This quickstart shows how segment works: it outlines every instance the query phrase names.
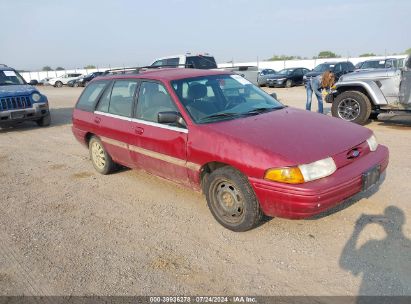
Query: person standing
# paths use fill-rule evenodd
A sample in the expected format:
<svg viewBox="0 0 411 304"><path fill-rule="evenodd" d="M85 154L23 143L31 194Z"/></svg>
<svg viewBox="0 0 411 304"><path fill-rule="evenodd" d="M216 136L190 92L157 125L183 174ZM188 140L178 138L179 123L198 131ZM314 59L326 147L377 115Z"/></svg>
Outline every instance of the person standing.
<svg viewBox="0 0 411 304"><path fill-rule="evenodd" d="M321 75L317 75L319 76L309 78L306 80L305 85L307 95L306 106L306 110L311 111L312 95L314 91L314 93L318 101L318 113L323 113L323 102L321 90Z"/></svg>

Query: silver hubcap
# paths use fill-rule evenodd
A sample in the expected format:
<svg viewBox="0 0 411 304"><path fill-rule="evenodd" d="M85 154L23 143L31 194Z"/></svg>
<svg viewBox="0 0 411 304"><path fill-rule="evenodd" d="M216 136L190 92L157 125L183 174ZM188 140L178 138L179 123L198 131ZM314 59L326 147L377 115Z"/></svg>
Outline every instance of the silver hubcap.
<svg viewBox="0 0 411 304"><path fill-rule="evenodd" d="M92 159L97 168L102 169L103 169L106 163L105 155L103 147L97 142L93 142L92 144L91 151Z"/></svg>
<svg viewBox="0 0 411 304"><path fill-rule="evenodd" d="M236 188L234 184L229 181L219 181L215 188L215 200L217 203L217 210L220 216L224 217L226 221L231 222L238 222L242 216L244 211L244 205L243 200L240 194Z"/></svg>
<svg viewBox="0 0 411 304"><path fill-rule="evenodd" d="M345 98L339 103L338 108L338 113L339 117L345 120L350 121L355 120L360 114L360 104L355 99L349 98Z"/></svg>

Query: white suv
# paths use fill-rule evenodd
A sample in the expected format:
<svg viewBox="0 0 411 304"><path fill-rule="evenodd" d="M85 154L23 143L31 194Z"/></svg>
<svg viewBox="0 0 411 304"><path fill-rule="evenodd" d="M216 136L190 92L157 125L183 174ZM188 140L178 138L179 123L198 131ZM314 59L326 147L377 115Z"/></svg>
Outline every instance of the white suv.
<svg viewBox="0 0 411 304"><path fill-rule="evenodd" d="M67 82L76 78L83 75L80 73L68 73L59 77L53 78L48 81L48 85L49 84L56 87L62 87L62 86L67 84Z"/></svg>
<svg viewBox="0 0 411 304"><path fill-rule="evenodd" d="M160 66L174 67L204 69L216 69L217 65L215 60L213 56L209 55L208 53L193 55L190 53L183 55L169 56L156 59L150 66L155 66L162 67Z"/></svg>

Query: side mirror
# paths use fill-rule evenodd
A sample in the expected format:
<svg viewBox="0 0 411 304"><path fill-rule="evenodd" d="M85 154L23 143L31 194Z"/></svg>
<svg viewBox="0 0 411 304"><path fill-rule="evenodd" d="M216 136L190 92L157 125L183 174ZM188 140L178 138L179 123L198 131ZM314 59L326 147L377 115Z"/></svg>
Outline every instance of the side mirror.
<svg viewBox="0 0 411 304"><path fill-rule="evenodd" d="M270 96L277 100L279 100L277 98L277 94L274 92L270 94Z"/></svg>
<svg viewBox="0 0 411 304"><path fill-rule="evenodd" d="M166 112L159 112L158 115L158 122L161 123L168 124L172 124L174 123L178 125L176 126L186 127L186 123L182 117L180 113L172 111L168 111Z"/></svg>
<svg viewBox="0 0 411 304"><path fill-rule="evenodd" d="M29 83L29 85L34 85L32 86L37 85L38 85L38 81L36 80L31 80Z"/></svg>

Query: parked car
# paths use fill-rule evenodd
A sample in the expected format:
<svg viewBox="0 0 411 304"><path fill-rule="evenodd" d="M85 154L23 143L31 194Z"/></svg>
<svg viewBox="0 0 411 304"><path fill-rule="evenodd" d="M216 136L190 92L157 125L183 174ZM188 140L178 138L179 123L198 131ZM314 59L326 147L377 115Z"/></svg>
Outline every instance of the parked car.
<svg viewBox="0 0 411 304"><path fill-rule="evenodd" d="M226 71L187 69L161 69L156 71L99 77L89 83L77 101L73 114L73 133L78 140L88 148L93 166L100 174L107 174L113 171L118 164L132 168L140 168L159 176L203 191L212 214L221 225L234 231L245 231L258 225L263 215L291 218L305 218L333 207L345 199L371 187L378 182L388 163L388 148L378 144L371 130L324 115L287 107L242 77Z"/></svg>
<svg viewBox="0 0 411 304"><path fill-rule="evenodd" d="M342 62L327 62L317 65L312 71L307 73L304 77L304 81L313 77L315 77L322 74L327 70L333 72L335 76L336 81L343 75L354 71L355 69L354 65L350 62L349 61L346 61Z"/></svg>
<svg viewBox="0 0 411 304"><path fill-rule="evenodd" d="M305 68L299 67L297 68L290 68L284 69L280 71L276 74L274 75L270 75L267 79L267 86L270 87L284 87L289 88L296 85L300 85L303 84L303 78L310 70Z"/></svg>
<svg viewBox="0 0 411 304"><path fill-rule="evenodd" d="M62 87L62 86L67 84L68 82L69 81L82 75L81 73L68 73L58 77L49 79L48 84L49 84L56 87Z"/></svg>
<svg viewBox="0 0 411 304"><path fill-rule="evenodd" d="M53 78L51 77L47 77L45 78L44 78L39 81L39 85L49 85L48 81Z"/></svg>
<svg viewBox="0 0 411 304"><path fill-rule="evenodd" d="M264 69L260 72L259 73L257 79L257 84L262 87L262 86L266 86L267 80L267 78L276 73L276 71L272 69Z"/></svg>
<svg viewBox="0 0 411 304"><path fill-rule="evenodd" d="M49 109L48 100L46 96L42 94L34 87L26 83L23 77L14 69L5 65L0 65L0 127L14 124L25 121L35 121L40 126L46 126L50 125L51 119Z"/></svg>
<svg viewBox="0 0 411 304"><path fill-rule="evenodd" d="M397 68L400 62L395 58L388 58L386 59L369 60L362 62L362 63L357 70L357 71L361 70L372 69L382 69L393 68Z"/></svg>
<svg viewBox="0 0 411 304"><path fill-rule="evenodd" d="M399 68L366 70L353 73L342 76L336 84L336 90L327 96L326 102L332 103L332 115L341 119L359 124L365 124L369 119L372 114L380 119L386 119L398 116L404 116L411 117L411 60L409 56L405 61L405 66Z"/></svg>
<svg viewBox="0 0 411 304"><path fill-rule="evenodd" d="M229 67L223 68L224 70L236 73L237 74L254 84L257 85L259 71L257 66L235 66L233 67Z"/></svg>
<svg viewBox="0 0 411 304"><path fill-rule="evenodd" d="M76 79L72 80L68 82L68 86L77 87L85 87L88 83L89 82L96 77L100 76L104 74L104 72L95 72L82 76Z"/></svg>
<svg viewBox="0 0 411 304"><path fill-rule="evenodd" d="M354 69L357 70L360 68L363 63L363 61L359 62L358 63L354 65Z"/></svg>
<svg viewBox="0 0 411 304"><path fill-rule="evenodd" d="M155 59L151 66L162 67L160 66L173 67L177 67L184 68L184 67L200 69L216 69L217 65L214 57L208 54L208 53L192 55L191 53L187 53L183 55L179 55L163 57Z"/></svg>
<svg viewBox="0 0 411 304"><path fill-rule="evenodd" d="M72 80L67 81L67 84L65 84L69 87L78 87L78 85L77 81L86 75L82 75L77 77L70 79Z"/></svg>

